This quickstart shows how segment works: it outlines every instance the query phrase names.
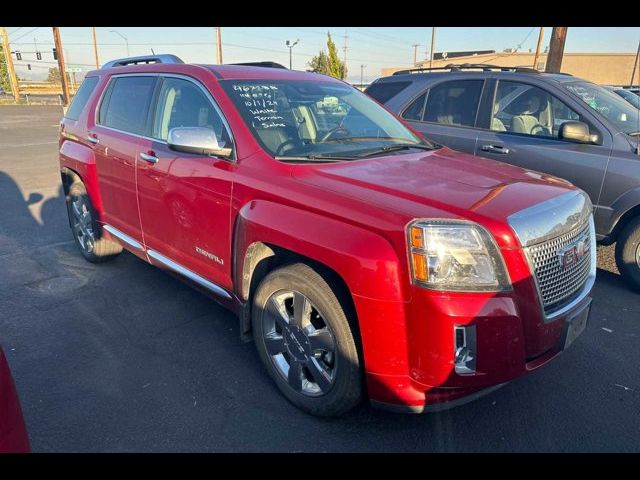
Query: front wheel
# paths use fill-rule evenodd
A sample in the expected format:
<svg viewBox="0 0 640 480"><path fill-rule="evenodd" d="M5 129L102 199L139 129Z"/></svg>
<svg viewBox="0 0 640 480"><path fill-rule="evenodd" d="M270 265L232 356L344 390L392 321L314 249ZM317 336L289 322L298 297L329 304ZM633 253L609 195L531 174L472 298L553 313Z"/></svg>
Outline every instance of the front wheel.
<svg viewBox="0 0 640 480"><path fill-rule="evenodd" d="M616 254L616 262L618 269L629 286L633 289L640 292L640 218L636 218L629 223L622 231L617 239L615 252Z"/></svg>
<svg viewBox="0 0 640 480"><path fill-rule="evenodd" d="M266 276L259 285L253 298L252 311L252 323L255 343L262 361L281 392L298 408L317 416L337 416L351 409L360 401L362 394L362 371L352 331L344 311L331 287L320 274L306 264L298 263L279 268Z"/></svg>

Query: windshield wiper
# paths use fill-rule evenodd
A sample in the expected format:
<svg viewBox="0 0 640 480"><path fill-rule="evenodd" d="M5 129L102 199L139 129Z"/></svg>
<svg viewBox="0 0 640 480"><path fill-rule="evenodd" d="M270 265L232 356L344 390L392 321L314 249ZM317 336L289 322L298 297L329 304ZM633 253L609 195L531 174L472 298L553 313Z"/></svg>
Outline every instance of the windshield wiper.
<svg viewBox="0 0 640 480"><path fill-rule="evenodd" d="M633 132L628 132L627 135L632 136L640 136L640 131L637 131Z"/></svg>
<svg viewBox="0 0 640 480"><path fill-rule="evenodd" d="M332 156L316 154L305 156L278 156L274 159L287 163L304 162L327 163L343 161L348 160L353 160L358 157L338 156Z"/></svg>
<svg viewBox="0 0 640 480"><path fill-rule="evenodd" d="M425 150L433 150L433 147L421 144L397 144L393 145L388 145L372 151L359 155L360 158L367 157L399 150L407 150L413 148Z"/></svg>

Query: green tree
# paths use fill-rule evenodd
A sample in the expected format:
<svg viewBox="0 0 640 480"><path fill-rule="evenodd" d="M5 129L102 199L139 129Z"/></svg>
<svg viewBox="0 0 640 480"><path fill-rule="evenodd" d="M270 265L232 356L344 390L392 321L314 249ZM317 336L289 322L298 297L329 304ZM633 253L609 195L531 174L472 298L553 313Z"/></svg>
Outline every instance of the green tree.
<svg viewBox="0 0 640 480"><path fill-rule="evenodd" d="M328 33L327 44L327 54L324 50L319 52L319 54L312 58L308 64L314 72L331 76L335 78L346 79L347 70L345 64L339 58L337 48L331 37L330 33Z"/></svg>
<svg viewBox="0 0 640 480"><path fill-rule="evenodd" d="M11 86L7 66L4 56L4 53L2 45L0 45L0 89L6 92L11 92Z"/></svg>
<svg viewBox="0 0 640 480"><path fill-rule="evenodd" d="M46 81L49 82L59 84L61 83L61 78L60 73L58 67L51 67L50 69L49 67L48 75ZM70 75L67 71L66 75L67 83L71 81Z"/></svg>

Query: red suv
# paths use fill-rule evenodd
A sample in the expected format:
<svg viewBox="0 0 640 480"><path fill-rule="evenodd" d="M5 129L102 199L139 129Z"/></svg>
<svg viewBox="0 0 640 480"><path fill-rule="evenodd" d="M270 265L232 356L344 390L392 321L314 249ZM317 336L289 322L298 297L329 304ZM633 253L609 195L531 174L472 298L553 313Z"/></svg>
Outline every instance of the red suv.
<svg viewBox="0 0 640 480"><path fill-rule="evenodd" d="M283 394L295 405L315 415L341 415L367 396L374 404L400 411L424 411L458 405L549 362L586 328L596 267L592 206L584 192L557 178L461 153L431 144L370 98L344 82L321 75L289 70L276 64L226 65L191 65L169 55L116 60L87 75L60 125L60 163L71 228L82 255L91 263L111 259L124 248L149 263L178 274L238 314L241 335L252 335L265 367Z"/></svg>

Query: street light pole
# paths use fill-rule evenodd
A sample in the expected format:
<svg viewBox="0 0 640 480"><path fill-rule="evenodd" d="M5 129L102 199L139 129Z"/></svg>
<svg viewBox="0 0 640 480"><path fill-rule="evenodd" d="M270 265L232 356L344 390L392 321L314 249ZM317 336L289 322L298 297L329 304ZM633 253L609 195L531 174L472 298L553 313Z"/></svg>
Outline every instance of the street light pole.
<svg viewBox="0 0 640 480"><path fill-rule="evenodd" d="M128 56L130 56L129 46L127 37L126 37L120 33L114 30L110 30L110 33L114 33L124 39L126 47L127 55Z"/></svg>
<svg viewBox="0 0 640 480"><path fill-rule="evenodd" d="M289 68L291 71L292 67L292 49L299 41L299 39L296 40L296 41L292 43L288 40L286 41L286 45L289 49L290 57L290 64Z"/></svg>
<svg viewBox="0 0 640 480"><path fill-rule="evenodd" d="M432 68L433 66L434 47L435 41L435 31L436 27L432 27L431 44L430 63L429 68Z"/></svg>
<svg viewBox="0 0 640 480"><path fill-rule="evenodd" d="M363 86L363 71L366 66L367 65L361 64L360 69L361 67L361 80L360 85L362 89Z"/></svg>

